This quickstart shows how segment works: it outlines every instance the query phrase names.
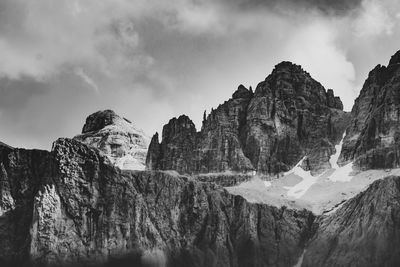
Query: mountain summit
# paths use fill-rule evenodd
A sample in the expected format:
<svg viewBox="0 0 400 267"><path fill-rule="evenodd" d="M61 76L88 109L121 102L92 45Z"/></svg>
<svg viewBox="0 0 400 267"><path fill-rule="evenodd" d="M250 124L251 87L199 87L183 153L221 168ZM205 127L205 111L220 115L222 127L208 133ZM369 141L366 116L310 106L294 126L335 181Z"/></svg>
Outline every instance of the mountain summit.
<svg viewBox="0 0 400 267"><path fill-rule="evenodd" d="M83 127L82 134L76 136L73 138L98 149L102 152L110 159L112 163L122 169L141 170L145 169L145 162L149 140L146 134L135 126L128 120L118 115L113 110L106 110L96 112L87 117L86 121Z"/></svg>

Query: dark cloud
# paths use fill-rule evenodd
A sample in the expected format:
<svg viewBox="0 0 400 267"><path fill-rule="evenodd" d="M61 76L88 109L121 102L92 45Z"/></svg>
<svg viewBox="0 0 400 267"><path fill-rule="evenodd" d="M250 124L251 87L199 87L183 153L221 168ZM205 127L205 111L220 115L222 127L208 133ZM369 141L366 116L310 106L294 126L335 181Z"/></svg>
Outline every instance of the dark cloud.
<svg viewBox="0 0 400 267"><path fill-rule="evenodd" d="M37 80L29 76L22 76L17 79L11 79L7 77L0 78L0 110L4 112L13 111L17 111L24 107L30 99L38 95L44 94L50 90L49 86L46 82Z"/></svg>
<svg viewBox="0 0 400 267"><path fill-rule="evenodd" d="M284 12L288 10L292 12L296 11L296 8L306 10L310 10L314 9L319 11L325 14L338 16L346 14L360 7L363 1L364 0L221 0L224 4L229 5L235 5L237 8L245 10L256 10L262 8L277 10Z"/></svg>

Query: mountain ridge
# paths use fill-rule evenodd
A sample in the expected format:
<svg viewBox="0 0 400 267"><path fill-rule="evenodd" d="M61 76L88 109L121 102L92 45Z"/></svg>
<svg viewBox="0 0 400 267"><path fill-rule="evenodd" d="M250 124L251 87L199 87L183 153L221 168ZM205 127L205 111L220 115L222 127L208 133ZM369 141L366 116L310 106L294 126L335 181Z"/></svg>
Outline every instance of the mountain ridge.
<svg viewBox="0 0 400 267"><path fill-rule="evenodd" d="M143 145L143 136L131 132L131 122L108 110L96 112L88 117L81 134L72 139L60 138L54 143L51 151L18 149L0 145L0 264L15 266L89 265L124 266L228 266L394 266L400 264L399 248L400 196L400 175L384 178L370 184L377 174L372 172L373 177L361 177L368 186L355 196L338 203L330 211L317 216L308 210L274 206L270 204L253 203L223 187L243 183L256 172L260 173L263 192L274 185L270 180L272 174L279 183L284 179L279 173L305 174L310 177L288 178L292 186L282 188L296 195L309 187L295 187L305 181L307 186L319 179L325 179L322 174L349 162L360 169L391 168L397 167L400 98L398 91L400 52L392 57L388 67L378 66L371 72L350 114L343 111L341 101L297 65L286 62L279 64L265 80L259 84L254 92L240 85L229 100L219 106L204 118L201 130L197 131L192 121L186 115L171 119L163 128L161 144L157 133L153 136L146 159L147 171L137 171L120 168L115 160L131 151L131 144ZM336 177L334 185L344 186L343 177ZM121 144L119 153L112 155L114 144ZM243 174L231 181L237 171Z"/></svg>
<svg viewBox="0 0 400 267"><path fill-rule="evenodd" d="M210 114L204 116L201 129L197 131L192 121L185 115L172 119L163 128L161 144L156 134L153 138L148 152L147 169L175 170L181 173L201 173L230 171L245 172L257 172L273 176L288 170L299 162L302 157L307 156L305 168L309 169L314 173L319 173L329 166L329 155L334 154L334 147L340 140L347 125L348 113L343 111L343 105L339 98L334 95L333 90L327 90L298 65L285 61L275 66L272 72L264 81L260 82L254 92L240 85L229 100L211 110ZM181 146L184 142L188 147ZM175 129L178 133L174 137ZM288 148L290 153L285 153Z"/></svg>

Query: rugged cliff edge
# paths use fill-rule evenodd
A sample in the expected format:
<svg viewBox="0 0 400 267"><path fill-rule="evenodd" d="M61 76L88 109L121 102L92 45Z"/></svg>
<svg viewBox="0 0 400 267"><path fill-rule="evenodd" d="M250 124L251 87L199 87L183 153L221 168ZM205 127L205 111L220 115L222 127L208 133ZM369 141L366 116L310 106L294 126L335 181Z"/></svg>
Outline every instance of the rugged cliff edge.
<svg viewBox="0 0 400 267"><path fill-rule="evenodd" d="M364 84L359 96L356 100L352 110L352 120L347 131L340 160L343 163L354 161L355 165L362 169L392 168L396 168L400 167L400 151L399 147L400 143L400 93L399 89L400 85L400 50L391 59L388 66L377 65L370 73Z"/></svg>
<svg viewBox="0 0 400 267"><path fill-rule="evenodd" d="M54 144L51 152L32 150L10 149L0 151L1 166L0 239L0 255L1 263L21 266L31 264L38 266L54 264L116 264L160 266L164 263L168 266L293 266L302 252L305 244L312 234L311 229L314 217L310 212L280 209L266 205L248 203L242 197L230 195L227 191L213 184L196 182L187 177L158 172L122 171L114 166L95 149L75 140L60 139Z"/></svg>
<svg viewBox="0 0 400 267"><path fill-rule="evenodd" d="M330 156L335 153L335 146L341 139L350 117L349 113L344 112L342 103L339 97L335 97L332 90L327 90L299 66L288 62L282 62L276 66L272 73L262 82L258 84L255 92L240 85L231 98L208 115L204 114L204 118L201 131L197 132L193 122L185 115L170 120L168 124L164 126L162 134L162 142L159 143L158 134L154 135L149 148L146 164L148 169L175 170L181 173L203 173L233 171L240 172L251 172L256 171L263 174L273 175L290 170L295 165L305 156L303 168L317 174L331 167L329 163Z"/></svg>

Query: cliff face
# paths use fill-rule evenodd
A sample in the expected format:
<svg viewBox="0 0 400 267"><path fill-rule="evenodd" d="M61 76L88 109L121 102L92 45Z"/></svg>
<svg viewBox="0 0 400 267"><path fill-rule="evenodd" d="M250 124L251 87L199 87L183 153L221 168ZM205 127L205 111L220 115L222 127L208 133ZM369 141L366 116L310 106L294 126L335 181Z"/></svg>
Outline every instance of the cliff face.
<svg viewBox="0 0 400 267"><path fill-rule="evenodd" d="M343 107L340 99L333 97L333 90L326 91L321 84L316 81L299 66L285 61L276 66L271 75L258 85L254 96L249 105L246 124L245 153L257 170L267 173L276 173L289 170L305 156L307 157L304 168L316 172L330 167L329 158L334 152L334 145L339 142L347 125L346 121L349 115L342 111Z"/></svg>
<svg viewBox="0 0 400 267"><path fill-rule="evenodd" d="M400 177L390 177L373 183L367 190L348 201L334 213L317 218L306 210L298 211L261 204L249 203L239 196L234 196L215 184L198 182L189 177L154 171L122 171L114 166L97 150L75 140L60 139L54 144L52 152L6 148L0 151L1 168L0 175L0 265L5 266L33 266L92 264L108 266L198 266L293 266L306 248L302 266L396 266L400 264L399 240L400 204Z"/></svg>
<svg viewBox="0 0 400 267"><path fill-rule="evenodd" d="M52 152L20 150L3 151L1 155L1 195L0 258L3 264L21 265L31 263L37 266L53 264L118 264L156 266L291 266L295 264L311 234L311 226L315 217L309 212L275 208L267 205L251 204L240 197L231 195L221 188L213 184L196 182L184 176L175 176L161 172L122 171L108 163L108 159L95 149L74 140L60 139L54 144Z"/></svg>
<svg viewBox="0 0 400 267"><path fill-rule="evenodd" d="M304 168L318 174L323 170L329 168L329 158L335 151L334 145L340 141L349 119L349 114L343 111L343 106L339 98L335 97L332 90L326 91L321 84L316 81L300 67L289 62L282 62L276 66L271 75L258 85L254 93L241 85L229 100L204 117L201 131L197 133L193 123L187 116L172 119L164 128L161 144L154 136L148 153L147 164L147 169L176 170L181 173L202 173L231 171L244 172L257 171L261 173L273 175L282 172L287 171L307 155ZM181 130L175 133L169 130L177 127ZM178 121L182 121L181 127L176 126Z"/></svg>
<svg viewBox="0 0 400 267"><path fill-rule="evenodd" d="M352 110L352 120L347 131L340 160L343 163L350 161L354 161L355 165L362 169L387 168L394 168L400 166L400 152L399 148L400 140L400 126L399 122L400 116L400 93L398 89L400 85L400 50L391 59L387 67L379 65L372 70L364 84L359 96L356 100Z"/></svg>
<svg viewBox="0 0 400 267"><path fill-rule="evenodd" d="M218 106L217 109L213 110L203 122L202 128L197 143L197 149L198 153L194 156L198 166L194 171L203 173L214 172L220 172L228 170L247 172L255 170L250 161L244 154L243 148L244 142L246 119L248 106L253 96L253 92L240 85L237 90L233 93L232 98L227 101L223 104Z"/></svg>
<svg viewBox="0 0 400 267"><path fill-rule="evenodd" d="M149 139L141 130L136 128L131 122L126 119L121 117L111 110L105 110L96 112L87 117L85 124L83 127L82 134L76 136L73 138L98 149L108 157L112 163L122 169L141 170L145 170L145 163L149 141Z"/></svg>
<svg viewBox="0 0 400 267"><path fill-rule="evenodd" d="M0 149L0 241L0 265L2 266L11 262L15 263L14 267L20 265L29 257L30 243L31 238L30 229L32 221L33 199L44 182L51 176L52 162L50 153L46 151L35 150L13 149Z"/></svg>
<svg viewBox="0 0 400 267"><path fill-rule="evenodd" d="M385 179L374 182L366 191L361 193L346 203L332 215L320 219L317 232L307 248L302 266L396 266L400 266L400 177L390 177Z"/></svg>

